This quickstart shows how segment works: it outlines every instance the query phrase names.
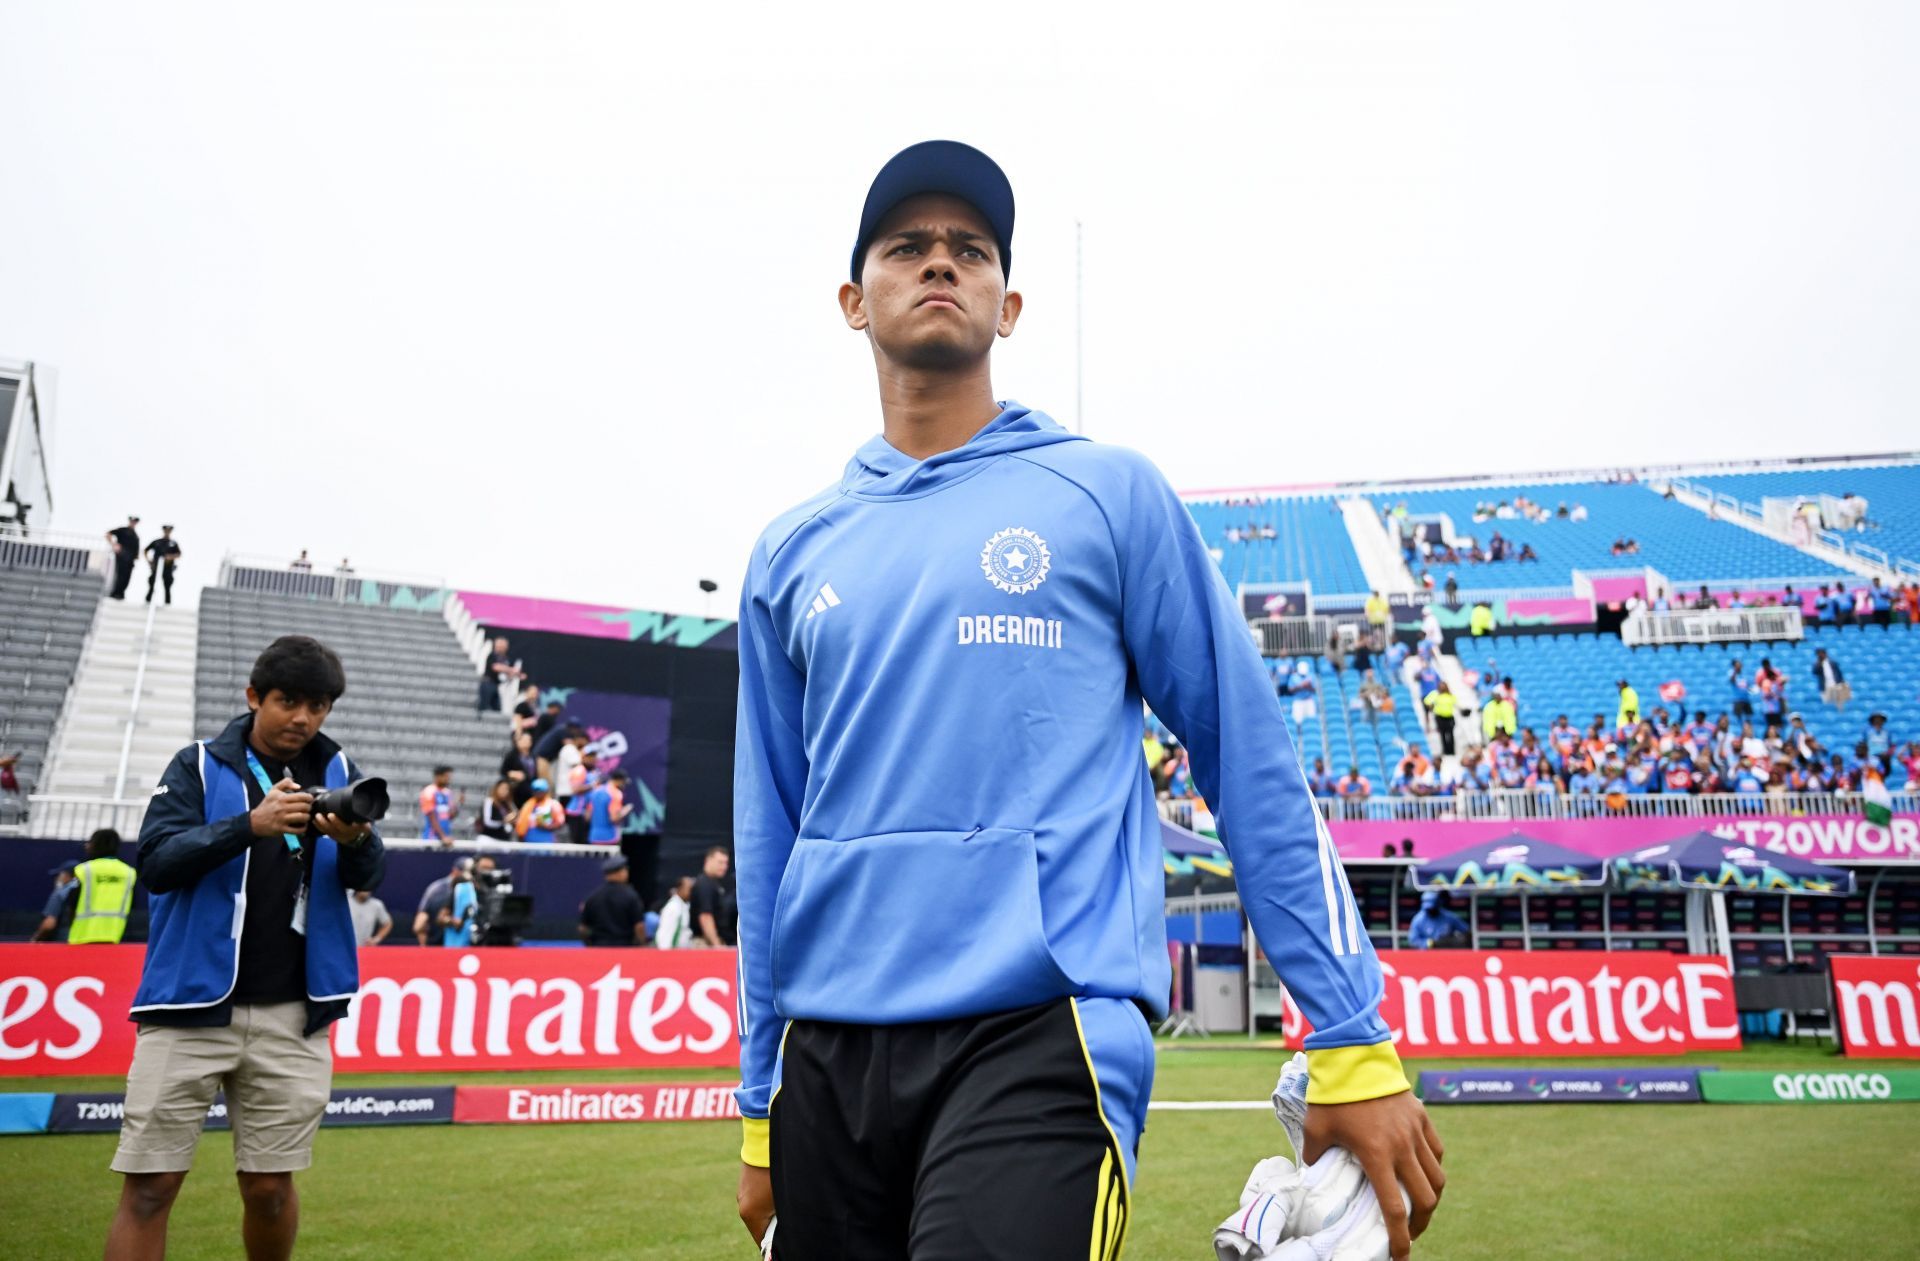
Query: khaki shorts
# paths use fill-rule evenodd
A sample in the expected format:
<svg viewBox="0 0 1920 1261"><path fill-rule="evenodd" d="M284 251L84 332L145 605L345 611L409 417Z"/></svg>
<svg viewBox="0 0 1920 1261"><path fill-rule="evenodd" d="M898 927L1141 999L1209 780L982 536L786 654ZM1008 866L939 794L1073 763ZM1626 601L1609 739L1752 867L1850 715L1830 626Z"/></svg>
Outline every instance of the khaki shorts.
<svg viewBox="0 0 1920 1261"><path fill-rule="evenodd" d="M287 1173L310 1168L312 1143L331 1093L332 1059L327 1030L306 1036L307 1004L237 1005L227 1027L187 1028L140 1024L128 1081L121 1139L110 1169L124 1173L188 1172L215 1091L224 1089L238 1172Z"/></svg>

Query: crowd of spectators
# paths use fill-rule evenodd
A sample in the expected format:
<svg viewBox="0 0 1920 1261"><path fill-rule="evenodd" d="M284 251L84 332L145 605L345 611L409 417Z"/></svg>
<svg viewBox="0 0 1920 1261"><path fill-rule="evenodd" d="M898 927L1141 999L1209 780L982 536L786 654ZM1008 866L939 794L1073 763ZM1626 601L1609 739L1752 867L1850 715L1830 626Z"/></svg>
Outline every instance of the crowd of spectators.
<svg viewBox="0 0 1920 1261"><path fill-rule="evenodd" d="M1433 717L1440 757L1418 746L1405 748L1384 784L1376 784L1355 765L1329 768L1324 757L1314 757L1305 778L1333 817L1366 817L1364 803L1373 798L1451 798L1477 794L1580 799L1593 814L1630 811L1633 797L1726 794L1756 797L1794 793L1862 793L1875 776L1890 790L1920 792L1920 738L1896 736L1883 713L1869 713L1856 742L1831 750L1816 737L1794 707L1792 680L1767 657L1750 670L1741 659L1729 663L1727 705L1716 712L1661 704L1646 710L1629 680L1616 681L1612 716L1597 712L1583 725L1560 713L1543 730L1522 722L1521 690L1490 658L1488 671L1468 672L1465 696L1441 679L1434 645L1394 642L1376 656L1366 635L1355 649L1355 665L1366 663L1354 703L1368 720L1394 711L1393 693L1380 678L1410 674L1424 710ZM1187 752L1166 729L1150 718L1143 744L1156 794L1162 801L1195 801L1198 797ZM1277 670L1275 686L1296 726L1316 716L1319 691L1312 669L1301 663ZM1809 680L1800 687L1843 714L1852 697L1843 668L1825 649L1817 649ZM1455 762L1456 725L1470 716L1479 731L1476 745L1463 740Z"/></svg>

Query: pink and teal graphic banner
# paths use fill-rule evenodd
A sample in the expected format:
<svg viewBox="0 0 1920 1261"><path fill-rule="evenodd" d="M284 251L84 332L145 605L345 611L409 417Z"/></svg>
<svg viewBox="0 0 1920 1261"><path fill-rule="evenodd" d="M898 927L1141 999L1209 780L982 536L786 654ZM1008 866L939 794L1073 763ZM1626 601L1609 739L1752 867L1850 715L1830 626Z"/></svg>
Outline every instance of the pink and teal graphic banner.
<svg viewBox="0 0 1920 1261"><path fill-rule="evenodd" d="M1756 849L1816 860L1920 862L1920 817L1896 816L1884 828L1856 815L1787 816L1601 818L1573 820L1410 821L1329 819L1328 824L1343 859L1378 858L1389 843L1398 851L1402 839L1412 838L1417 858L1430 860L1473 845L1491 843L1516 832L1595 856L1608 857L1692 835L1702 829Z"/></svg>
<svg viewBox="0 0 1920 1261"><path fill-rule="evenodd" d="M567 601L479 592L461 591L456 594L476 621L489 631L533 630L632 642L640 641L686 647L734 648L737 644L733 621Z"/></svg>

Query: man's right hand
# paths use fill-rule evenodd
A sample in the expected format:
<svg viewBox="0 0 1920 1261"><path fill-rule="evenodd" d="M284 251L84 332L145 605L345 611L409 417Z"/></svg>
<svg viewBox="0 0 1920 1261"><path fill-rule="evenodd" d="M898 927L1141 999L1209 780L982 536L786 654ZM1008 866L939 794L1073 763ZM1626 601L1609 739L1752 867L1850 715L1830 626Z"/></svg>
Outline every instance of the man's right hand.
<svg viewBox="0 0 1920 1261"><path fill-rule="evenodd" d="M737 1193L737 1206L740 1218L746 1226L756 1245L760 1244L775 1214L775 1206L769 1169L743 1163Z"/></svg>
<svg viewBox="0 0 1920 1261"><path fill-rule="evenodd" d="M309 825L313 796L302 790L294 780L283 777L267 794L260 805L251 810L249 815L252 834L258 838L290 833L303 835Z"/></svg>

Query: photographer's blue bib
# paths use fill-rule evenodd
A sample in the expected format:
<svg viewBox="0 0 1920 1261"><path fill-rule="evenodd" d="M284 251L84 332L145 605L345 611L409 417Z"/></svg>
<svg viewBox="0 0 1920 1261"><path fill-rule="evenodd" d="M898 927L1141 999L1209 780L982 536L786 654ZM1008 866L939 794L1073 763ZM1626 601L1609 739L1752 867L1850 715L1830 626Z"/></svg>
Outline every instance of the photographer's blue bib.
<svg viewBox="0 0 1920 1261"><path fill-rule="evenodd" d="M150 933L141 982L131 1007L136 1021L142 1012L215 1007L230 998L237 978L247 872L251 857L251 845L181 889L149 893ZM305 949L308 998L316 1002L351 998L358 990L357 947L346 888L341 883L337 843L324 835L314 838L309 865ZM204 826L210 830L251 812L245 783L238 768L220 759L203 740L190 753L197 754ZM344 751L329 760L324 777L325 789L345 787L351 775Z"/></svg>

